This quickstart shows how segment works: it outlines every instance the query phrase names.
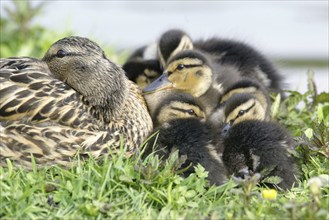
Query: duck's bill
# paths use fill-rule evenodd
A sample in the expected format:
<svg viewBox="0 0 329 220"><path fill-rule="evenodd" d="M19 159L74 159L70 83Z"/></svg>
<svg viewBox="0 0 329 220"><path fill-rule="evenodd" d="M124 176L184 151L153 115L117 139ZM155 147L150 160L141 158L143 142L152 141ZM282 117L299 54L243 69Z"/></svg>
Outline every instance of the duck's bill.
<svg viewBox="0 0 329 220"><path fill-rule="evenodd" d="M172 82L168 81L167 76L166 74L162 74L162 75L146 87L143 89L143 93L151 93L157 91L173 88Z"/></svg>
<svg viewBox="0 0 329 220"><path fill-rule="evenodd" d="M227 123L226 123L222 129L222 135L225 136L226 136L231 127L231 123L229 122Z"/></svg>

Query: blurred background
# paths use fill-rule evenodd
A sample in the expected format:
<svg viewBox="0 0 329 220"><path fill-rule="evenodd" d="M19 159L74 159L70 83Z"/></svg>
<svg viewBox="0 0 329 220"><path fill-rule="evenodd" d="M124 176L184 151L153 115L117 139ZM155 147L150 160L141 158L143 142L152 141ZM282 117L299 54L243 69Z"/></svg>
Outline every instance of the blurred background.
<svg viewBox="0 0 329 220"><path fill-rule="evenodd" d="M61 38L70 35L78 35L88 37L97 42L103 47L110 58L115 62L122 64L131 52L138 47L155 42L163 32L171 28L179 28L186 31L193 39L205 39L214 36L242 41L251 45L260 51L273 61L285 78L286 88L303 92L307 89L307 72L314 72L314 79L319 92L324 91L329 92L329 70L328 65L329 43L329 5L328 1L202 1L44 1L22 1L1 0L1 24L0 53L1 57L18 56L32 56L41 58L51 44Z"/></svg>

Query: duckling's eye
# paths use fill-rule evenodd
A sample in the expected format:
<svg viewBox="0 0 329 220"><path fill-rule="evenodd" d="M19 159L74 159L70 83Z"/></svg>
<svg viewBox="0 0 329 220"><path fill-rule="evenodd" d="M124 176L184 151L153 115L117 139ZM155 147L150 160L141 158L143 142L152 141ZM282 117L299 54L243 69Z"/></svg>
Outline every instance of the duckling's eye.
<svg viewBox="0 0 329 220"><path fill-rule="evenodd" d="M242 116L245 112L244 110L240 110L238 114L238 116Z"/></svg>
<svg viewBox="0 0 329 220"><path fill-rule="evenodd" d="M63 50L62 51L61 49L57 51L56 55L58 58L62 58L68 54Z"/></svg>
<svg viewBox="0 0 329 220"><path fill-rule="evenodd" d="M187 112L189 115L196 115L195 111L192 109L188 109Z"/></svg>
<svg viewBox="0 0 329 220"><path fill-rule="evenodd" d="M184 64L179 64L176 68L177 70L181 70L185 68Z"/></svg>

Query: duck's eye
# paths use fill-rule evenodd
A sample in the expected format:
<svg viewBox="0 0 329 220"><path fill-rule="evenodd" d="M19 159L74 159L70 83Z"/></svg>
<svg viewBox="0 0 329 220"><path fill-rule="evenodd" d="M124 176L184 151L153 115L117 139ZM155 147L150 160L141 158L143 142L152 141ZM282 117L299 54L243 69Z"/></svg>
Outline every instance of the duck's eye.
<svg viewBox="0 0 329 220"><path fill-rule="evenodd" d="M192 109L188 109L187 112L189 115L196 115L195 111Z"/></svg>
<svg viewBox="0 0 329 220"><path fill-rule="evenodd" d="M240 110L238 114L238 116L242 116L245 112L244 110Z"/></svg>
<svg viewBox="0 0 329 220"><path fill-rule="evenodd" d="M56 55L58 58L62 58L68 54L63 50L62 51L61 49L57 51Z"/></svg>
<svg viewBox="0 0 329 220"><path fill-rule="evenodd" d="M177 70L181 70L185 68L184 64L179 64L176 68Z"/></svg>

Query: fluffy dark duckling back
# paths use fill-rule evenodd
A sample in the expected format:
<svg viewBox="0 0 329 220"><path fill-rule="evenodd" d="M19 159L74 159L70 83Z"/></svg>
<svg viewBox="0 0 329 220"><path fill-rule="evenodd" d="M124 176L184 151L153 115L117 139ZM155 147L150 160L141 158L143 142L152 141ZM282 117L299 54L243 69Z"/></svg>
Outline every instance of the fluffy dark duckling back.
<svg viewBox="0 0 329 220"><path fill-rule="evenodd" d="M179 155L186 155L187 159L181 167L184 168L190 166L184 174L187 176L194 172L194 166L201 164L208 172L208 178L211 184L222 185L226 180L226 172L221 159L216 145L211 142L211 135L209 130L198 118L196 118L173 120L160 127L159 131L159 135L156 143L160 149L165 149L165 154L163 150L162 155L164 153L165 159L169 153L179 149Z"/></svg>
<svg viewBox="0 0 329 220"><path fill-rule="evenodd" d="M200 40L194 43L195 47L199 49L207 52L213 54L217 54L218 58L217 61L223 64L233 65L239 69L243 76L257 81L272 92L281 92L283 79L271 61L267 58L260 52L253 47L245 43L233 40L217 38L210 38L212 39Z"/></svg>

